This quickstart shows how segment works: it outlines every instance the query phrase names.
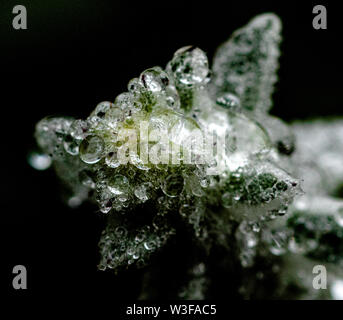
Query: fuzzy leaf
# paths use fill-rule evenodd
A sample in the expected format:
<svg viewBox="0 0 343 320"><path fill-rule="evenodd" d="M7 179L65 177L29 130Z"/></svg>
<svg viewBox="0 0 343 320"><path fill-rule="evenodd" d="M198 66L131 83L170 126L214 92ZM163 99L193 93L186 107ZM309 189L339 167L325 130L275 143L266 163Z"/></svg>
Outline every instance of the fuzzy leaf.
<svg viewBox="0 0 343 320"><path fill-rule="evenodd" d="M277 79L276 72L278 68L278 58L280 54L279 48L281 27L281 23L278 17L270 13L256 16L249 24L233 33L230 39L219 47L214 57L213 66L213 76L211 84L211 91L217 97L226 93L234 93L240 98L243 108L252 111L260 110L266 112L271 108L272 104L271 96L273 91L273 86Z"/></svg>

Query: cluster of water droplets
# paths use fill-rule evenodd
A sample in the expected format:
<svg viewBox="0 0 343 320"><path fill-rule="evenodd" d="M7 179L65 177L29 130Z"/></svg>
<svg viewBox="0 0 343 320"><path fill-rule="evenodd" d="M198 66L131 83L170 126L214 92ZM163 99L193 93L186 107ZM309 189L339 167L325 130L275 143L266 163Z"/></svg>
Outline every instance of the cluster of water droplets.
<svg viewBox="0 0 343 320"><path fill-rule="evenodd" d="M105 230L103 231L99 245L101 257L101 260L98 266L100 270L111 269L117 269L129 266L134 264L138 268L144 267L149 261L152 254L166 243L170 235L172 235L174 230L161 230L154 226L145 226L140 228L132 229L128 233L128 229L124 225L117 226L116 223L109 223Z"/></svg>
<svg viewBox="0 0 343 320"><path fill-rule="evenodd" d="M73 186L74 194L70 202L73 206L79 204L88 197L96 202L101 213L106 214L112 213L121 216L145 205L150 207L154 202L156 220L176 211L185 223L190 225L196 237L203 240L208 237L208 228L204 228L206 217L206 207L211 203L230 211L233 217L239 221L247 217L257 221L273 215L281 215L285 213L285 203L293 197L291 178L268 168L254 169L254 157L264 157L272 147L268 144L268 136L256 124L241 113L240 99L232 93L223 94L213 101L207 88L210 77L207 57L201 49L192 47L184 47L176 52L166 68L154 67L146 70L128 83L128 91L118 95L113 102L100 102L86 120L76 120L69 118L45 118L36 125L36 136L38 144L56 166L63 166L63 179ZM208 161L202 164L193 164L183 163L185 149L168 149L170 144L179 145L191 134L193 129L200 129L206 133L214 132L218 136L229 135L226 152L227 156L213 154ZM148 146L157 146L163 151L168 150L167 155L170 159L179 160L178 164L155 163L149 159L143 162L142 135L141 123L148 123L145 129L148 134L156 129L164 136L148 142ZM113 231L111 227L102 238L103 265L111 266L107 259L115 255L108 250L117 237L111 238L109 234ZM120 241L140 252L143 247L123 236ZM225 169L220 175L209 175L207 170L217 166ZM137 148L127 148L126 140L133 137L137 139ZM285 196L285 201L280 201L266 210L266 205ZM120 259L129 265L133 260L134 254L131 259L125 259L123 254ZM255 213L249 216L246 209L254 206ZM195 156L203 157L204 153L195 148ZM119 155L125 155L126 163ZM263 210L255 209L262 206Z"/></svg>
<svg viewBox="0 0 343 320"><path fill-rule="evenodd" d="M208 253L213 246L223 246L230 256L236 255L242 270L254 269L256 258L267 259L285 257L286 264L297 263L299 256L343 265L343 224L342 201L336 199L343 176L341 161L342 122L330 127L321 126L307 127L300 124L293 126L298 140L298 151L291 128L280 120L267 114L270 107L280 42L280 20L271 13L258 17L237 32L216 52L212 76L206 55L201 49L191 46L178 49L165 69L157 66L147 69L128 83L127 91L120 94L112 101L100 102L86 120L63 117L46 117L36 125L36 138L40 151L29 154L29 163L38 170L45 170L51 165L72 193L67 203L74 208L87 199L97 203L100 213L108 215L108 224L101 237L99 245L101 254L100 269L115 269L135 265L139 267L146 265L152 255L177 233L180 225L193 235L194 241ZM207 282L204 263L200 263L195 269L190 270L191 280L180 293L181 297L202 298ZM183 144L197 129L205 136L216 137L205 150L191 143L193 162L186 162L188 150ZM292 204L295 197L301 194L300 181L296 176L305 179L306 199L302 202L297 200ZM147 149L166 161L146 154ZM128 141L136 141L135 145L128 145Z"/></svg>

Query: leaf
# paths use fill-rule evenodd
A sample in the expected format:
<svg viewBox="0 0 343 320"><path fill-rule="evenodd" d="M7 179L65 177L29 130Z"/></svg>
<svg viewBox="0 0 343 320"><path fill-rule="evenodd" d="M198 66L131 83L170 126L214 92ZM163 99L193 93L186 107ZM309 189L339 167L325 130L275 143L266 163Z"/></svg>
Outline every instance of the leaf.
<svg viewBox="0 0 343 320"><path fill-rule="evenodd" d="M219 47L214 57L213 66L213 77L210 86L211 92L217 97L226 93L231 93L235 94L240 98L242 107L250 111L260 110L266 112L271 108L272 104L271 97L274 85L277 79L278 60L280 53L279 49L281 26L281 21L275 14L267 13L258 16L251 20L249 24L233 33L230 39Z"/></svg>
<svg viewBox="0 0 343 320"><path fill-rule="evenodd" d="M133 264L139 268L143 267L149 263L150 257L153 254L165 245L170 236L174 234L174 229L170 227L167 220L163 217L157 216L159 219L154 218L152 226L148 225L141 227L133 227L132 224L125 220L120 223L113 217L110 217L106 228L103 232L99 244L101 259L98 269L103 270L108 268L116 270Z"/></svg>

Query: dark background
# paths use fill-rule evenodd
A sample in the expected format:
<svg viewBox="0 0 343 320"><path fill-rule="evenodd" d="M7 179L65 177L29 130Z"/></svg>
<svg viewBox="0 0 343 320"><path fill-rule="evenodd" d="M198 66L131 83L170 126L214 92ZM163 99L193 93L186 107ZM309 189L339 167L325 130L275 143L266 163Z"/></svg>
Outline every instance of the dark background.
<svg viewBox="0 0 343 320"><path fill-rule="evenodd" d="M85 205L73 211L63 204L60 197L60 187L52 171L38 172L28 166L26 159L29 150L34 146L33 133L35 123L45 116L53 114L68 115L83 119L92 111L98 102L106 100L113 101L116 95L126 90L126 83L146 68L156 65L164 66L178 48L191 44L198 46L208 53L210 61L217 46L228 38L235 29L244 25L256 14L271 11L280 15L284 25L280 77L274 97L275 105L272 113L290 121L298 118L302 119L332 115L342 115L342 63L341 59L342 21L337 1L319 1L328 9L328 30L316 30L312 29L312 8L319 2L303 1L275 1L268 3L261 1L185 1L181 3L174 1L149 2L84 0L26 0L20 1L0 1L0 73L1 81L0 94L2 139L1 154L1 244L2 287L8 295L34 297L50 296L107 295L114 299L134 297L139 290L138 281L141 272L130 271L116 278L111 273L97 271L98 256L97 243L106 220L92 207ZM28 272L28 290L19 293L12 289L12 267L18 264L26 265ZM28 15L28 30L14 30L12 26L12 8L18 4L26 5Z"/></svg>

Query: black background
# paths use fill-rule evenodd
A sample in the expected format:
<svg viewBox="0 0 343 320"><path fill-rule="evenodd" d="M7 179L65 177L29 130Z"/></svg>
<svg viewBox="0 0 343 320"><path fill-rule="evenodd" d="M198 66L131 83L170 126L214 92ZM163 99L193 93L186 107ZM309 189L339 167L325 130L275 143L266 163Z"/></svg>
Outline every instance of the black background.
<svg viewBox="0 0 343 320"><path fill-rule="evenodd" d="M113 101L116 95L126 90L126 83L146 68L156 65L164 66L178 48L191 44L198 46L208 53L210 61L217 46L228 38L233 31L247 23L256 14L271 11L279 14L284 24L280 76L274 97L275 105L272 113L290 121L297 118L308 118L342 114L342 74L341 47L343 23L338 6L338 1L320 1L328 9L328 30L316 30L312 29L312 9L318 2L304 1L275 1L268 3L261 1L186 1L150 2L83 0L26 0L19 3L15 1L0 1L0 74L1 80L0 94L2 143L1 148L1 246L2 286L8 295L32 297L54 296L101 295L125 299L134 297L139 290L138 281L140 273L132 271L115 278L111 273L97 271L98 256L97 243L106 220L92 207L84 205L74 211L65 206L61 200L58 182L52 171L38 172L28 166L26 159L29 150L34 146L33 133L35 123L45 116L53 114L68 115L80 118L86 117L98 102L106 100ZM28 272L28 290L19 292L12 289L12 267L18 264L26 265ZM25 5L28 13L28 30L14 30L12 26L12 10L15 4ZM176 275L171 272L170 279Z"/></svg>

